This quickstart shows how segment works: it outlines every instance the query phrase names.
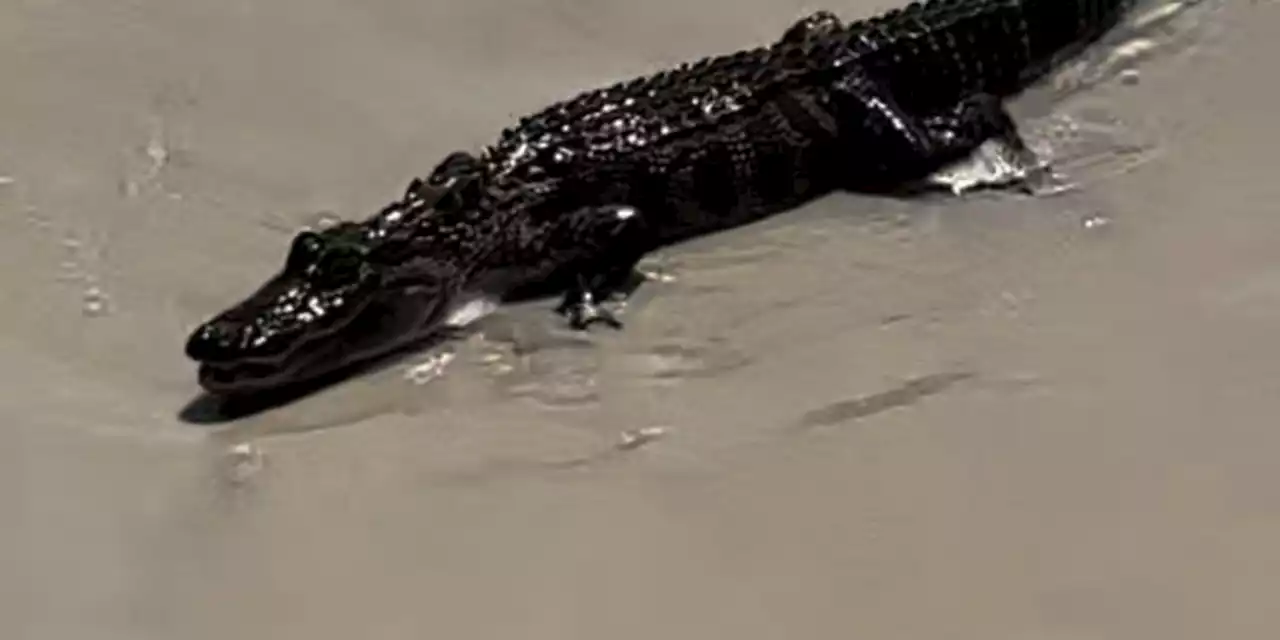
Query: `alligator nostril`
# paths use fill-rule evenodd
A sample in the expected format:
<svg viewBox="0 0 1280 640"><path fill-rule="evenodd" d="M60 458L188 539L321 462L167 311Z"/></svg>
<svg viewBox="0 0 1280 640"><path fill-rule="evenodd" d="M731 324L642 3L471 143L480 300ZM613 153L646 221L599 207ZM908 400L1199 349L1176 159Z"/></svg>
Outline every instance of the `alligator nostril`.
<svg viewBox="0 0 1280 640"><path fill-rule="evenodd" d="M245 327L237 323L215 320L204 324L191 334L186 345L186 353L191 359L207 362L218 362L232 359L240 355L245 341Z"/></svg>

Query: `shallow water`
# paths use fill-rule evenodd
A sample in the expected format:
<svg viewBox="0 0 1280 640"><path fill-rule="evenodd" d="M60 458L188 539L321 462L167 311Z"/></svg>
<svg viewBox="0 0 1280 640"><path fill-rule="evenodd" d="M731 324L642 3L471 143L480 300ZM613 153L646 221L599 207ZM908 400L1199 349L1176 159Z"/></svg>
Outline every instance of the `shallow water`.
<svg viewBox="0 0 1280 640"><path fill-rule="evenodd" d="M770 39L801 11L798 4L750 0L728 13L695 3L417 2L133 2L12 2L0 8L5 96L0 102L0 252L7 304L0 315L1 417L9 432L0 502L13 525L0 529L0 635L7 638L655 637L1055 638L1269 637L1274 634L1280 512L1275 469L1280 352L1271 336L1280 314L1280 184L1270 176L1279 96L1270 85L1280 19L1275 2L1207 2L1118 36L1014 105L1015 115L1078 187L1052 199L990 195L910 202L836 195L789 215L662 252L645 265L664 276L643 287L621 333L568 334L542 301L501 310L472 338L265 413L220 426L185 424L175 416L197 393L180 345L193 324L258 284L280 261L289 233L326 211L370 212L446 151L480 145L515 115L579 90L691 57ZM832 7L849 18L894 4Z"/></svg>

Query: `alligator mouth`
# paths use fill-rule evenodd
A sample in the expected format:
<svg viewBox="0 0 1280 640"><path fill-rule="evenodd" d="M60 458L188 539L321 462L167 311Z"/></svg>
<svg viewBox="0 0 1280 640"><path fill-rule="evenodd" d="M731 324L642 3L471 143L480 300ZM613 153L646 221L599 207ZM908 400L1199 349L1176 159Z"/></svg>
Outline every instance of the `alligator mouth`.
<svg viewBox="0 0 1280 640"><path fill-rule="evenodd" d="M372 361L387 357L434 334L439 315L433 307L439 308L439 304L405 303L403 297L399 303L372 302L359 311L352 320L323 333L308 337L283 355L268 359L247 359L225 362L201 362L198 371L198 383L207 391L216 395L239 396L256 394L315 384L331 377L338 378L345 372L356 370Z"/></svg>
<svg viewBox="0 0 1280 640"><path fill-rule="evenodd" d="M206 390L212 393L222 395L232 395L265 391L286 386L293 382L303 382L303 378L292 374L288 368L277 364L253 362L221 363L206 363L199 364L198 375L198 383Z"/></svg>

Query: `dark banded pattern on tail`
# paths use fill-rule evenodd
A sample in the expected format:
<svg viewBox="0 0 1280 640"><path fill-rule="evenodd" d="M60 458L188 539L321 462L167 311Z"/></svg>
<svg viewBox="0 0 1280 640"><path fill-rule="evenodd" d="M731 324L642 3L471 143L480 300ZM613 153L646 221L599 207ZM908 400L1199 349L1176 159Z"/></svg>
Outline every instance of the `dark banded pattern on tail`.
<svg viewBox="0 0 1280 640"><path fill-rule="evenodd" d="M935 0L914 4L850 26L847 37L857 63L889 87L905 107L926 110L945 106L968 94L981 92L1003 97L1021 92L1064 58L1084 48L1113 25L1133 0L987 0L979 3L962 0Z"/></svg>

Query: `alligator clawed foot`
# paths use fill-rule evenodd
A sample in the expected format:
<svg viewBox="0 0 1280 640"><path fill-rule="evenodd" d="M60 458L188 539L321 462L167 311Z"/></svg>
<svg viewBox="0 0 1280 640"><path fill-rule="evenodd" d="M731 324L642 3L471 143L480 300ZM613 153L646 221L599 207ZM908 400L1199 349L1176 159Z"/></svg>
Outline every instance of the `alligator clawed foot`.
<svg viewBox="0 0 1280 640"><path fill-rule="evenodd" d="M903 191L908 194L924 191L944 191L958 197L979 192L1002 191L1036 197L1058 195L1075 187L1050 162L1028 149L1019 138L989 140L980 145L968 156L952 163L917 184L909 184Z"/></svg>
<svg viewBox="0 0 1280 640"><path fill-rule="evenodd" d="M596 302L594 295L589 292L574 292L566 296L564 301L557 307L556 312L567 317L571 328L581 331L589 329L591 325L599 323L615 329L622 329L623 325L614 310L605 304Z"/></svg>
<svg viewBox="0 0 1280 640"><path fill-rule="evenodd" d="M556 312L568 318L570 326L576 330L584 330L597 323L604 324L614 329L623 329L623 323L618 317L632 295L648 278L635 268L635 260L628 260L600 270L589 269L576 276L574 283L564 294L562 301L556 308Z"/></svg>
<svg viewBox="0 0 1280 640"><path fill-rule="evenodd" d="M579 277L575 286L567 292L555 311L568 319L570 327L576 330L586 330L595 324L603 324L614 329L623 329L623 324L618 317L618 311L625 302L627 295L626 290L613 286L593 286L592 280L601 280L601 278L590 279ZM609 278L610 283L615 279Z"/></svg>

